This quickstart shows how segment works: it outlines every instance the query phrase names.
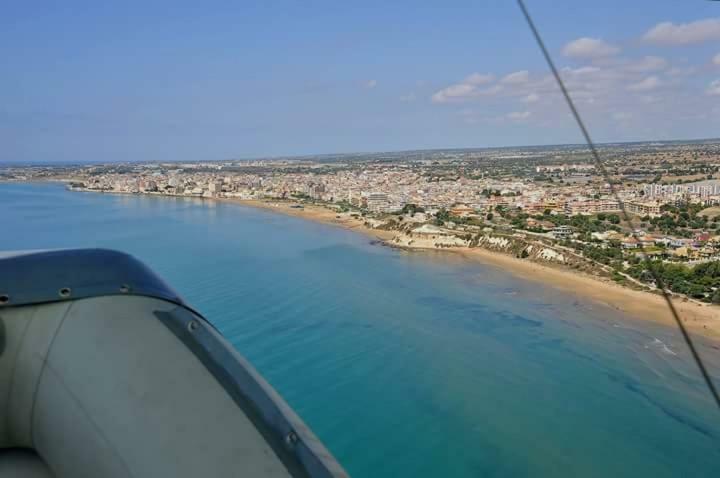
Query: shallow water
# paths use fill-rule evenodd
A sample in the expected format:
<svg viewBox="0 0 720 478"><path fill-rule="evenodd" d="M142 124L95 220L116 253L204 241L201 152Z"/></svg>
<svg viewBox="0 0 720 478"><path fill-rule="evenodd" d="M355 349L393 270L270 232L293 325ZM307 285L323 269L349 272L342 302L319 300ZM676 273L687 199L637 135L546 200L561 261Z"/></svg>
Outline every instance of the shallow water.
<svg viewBox="0 0 720 478"><path fill-rule="evenodd" d="M510 275L496 267L464 262L453 254L403 252L369 244L368 238L342 229L235 205L192 199L74 193L52 184L0 184L0 250L75 247L110 247L130 252L154 268L195 307L203 312L285 397L354 477L399 477L551 476L626 477L716 476L720 475L720 413L713 405L676 331L655 324L626 318L611 308ZM716 378L720 369L720 352L701 340L701 350Z"/></svg>

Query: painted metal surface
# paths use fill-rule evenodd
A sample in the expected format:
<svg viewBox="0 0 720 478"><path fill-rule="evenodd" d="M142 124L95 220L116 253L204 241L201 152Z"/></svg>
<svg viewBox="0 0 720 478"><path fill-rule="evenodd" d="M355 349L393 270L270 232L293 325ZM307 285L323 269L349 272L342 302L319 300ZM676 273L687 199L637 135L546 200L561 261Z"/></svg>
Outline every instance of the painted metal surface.
<svg viewBox="0 0 720 478"><path fill-rule="evenodd" d="M252 422L286 467L292 476L315 478L347 478L348 474L312 432L282 398L252 366L216 329L199 314L193 310L166 284L146 266L131 256L120 252L101 249L81 249L0 254L0 311L4 307L15 307L104 296L142 295L159 299L178 305L172 312L154 311L154 315L189 349Z"/></svg>
<svg viewBox="0 0 720 478"><path fill-rule="evenodd" d="M187 307L182 298L150 269L132 256L121 252L103 249L74 249L33 252L3 253L0 257L0 307L11 307L111 295L138 295L158 298Z"/></svg>
<svg viewBox="0 0 720 478"><path fill-rule="evenodd" d="M292 476L305 476L313 478L341 478L349 476L319 440L290 407L245 358L240 355L208 322L184 308L180 307L171 312L157 311L154 315L169 328L197 357L250 419L288 469Z"/></svg>

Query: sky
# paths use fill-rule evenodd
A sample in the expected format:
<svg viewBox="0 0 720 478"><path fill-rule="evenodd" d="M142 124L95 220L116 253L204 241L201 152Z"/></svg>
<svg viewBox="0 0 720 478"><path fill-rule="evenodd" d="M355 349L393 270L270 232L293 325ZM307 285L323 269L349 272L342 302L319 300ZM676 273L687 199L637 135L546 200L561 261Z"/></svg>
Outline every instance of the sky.
<svg viewBox="0 0 720 478"><path fill-rule="evenodd" d="M228 1L20 1L0 2L0 162L151 161L190 161L351 152L577 143L583 141L514 0L454 1ZM707 138L720 136L720 2L701 0L525 0L596 142Z"/></svg>

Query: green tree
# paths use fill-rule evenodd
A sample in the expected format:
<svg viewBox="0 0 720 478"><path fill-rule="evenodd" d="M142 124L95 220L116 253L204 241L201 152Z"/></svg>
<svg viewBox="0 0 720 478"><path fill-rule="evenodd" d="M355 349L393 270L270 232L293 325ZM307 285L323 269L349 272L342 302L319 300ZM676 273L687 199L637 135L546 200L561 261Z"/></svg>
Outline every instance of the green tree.
<svg viewBox="0 0 720 478"><path fill-rule="evenodd" d="M409 214L413 217L415 213L421 212L419 213L425 212L424 208L420 207L415 204L409 203L404 205L401 211L404 214Z"/></svg>

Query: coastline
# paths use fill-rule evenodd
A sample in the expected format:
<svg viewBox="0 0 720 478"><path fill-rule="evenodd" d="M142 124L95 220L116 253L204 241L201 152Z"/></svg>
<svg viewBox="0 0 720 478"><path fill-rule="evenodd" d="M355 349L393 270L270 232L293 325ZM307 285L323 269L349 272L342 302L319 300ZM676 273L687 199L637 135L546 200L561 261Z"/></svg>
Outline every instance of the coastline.
<svg viewBox="0 0 720 478"><path fill-rule="evenodd" d="M345 216L338 218L338 213L321 206L307 205L303 205L303 208L296 208L290 207L296 203L284 202L280 202L269 200L250 200L231 198L217 198L217 200L224 202L228 202L271 211L308 220L341 227L361 233L381 241L388 241L393 238L396 234L392 231L377 229L373 229L366 227L362 219L357 219Z"/></svg>
<svg viewBox="0 0 720 478"><path fill-rule="evenodd" d="M442 250L483 264L498 267L513 275L581 296L619 311L635 319L646 320L676 328L674 319L668 310L665 300L659 294L631 289L601 278L574 271L517 258L503 253L480 248L457 247ZM389 241L397 234L393 231L374 229L365 226L363 220L345 217L337 218L338 214L324 207L311 205L300 208L292 208L291 203L268 200L244 200L224 197L221 201L234 203L275 212L304 219L345 228L368 236L394 247ZM710 339L715 343L720 342L720 306L692 302L676 296L673 302L689 332ZM421 248L403 249L422 252Z"/></svg>
<svg viewBox="0 0 720 478"><path fill-rule="evenodd" d="M507 254L482 248L454 247L440 251L459 255L469 260L496 267L515 276L583 297L621 312L634 319L650 321L674 328L678 328L662 295L632 289L619 285L609 280L564 268L521 259ZM231 203L269 211L342 228L363 234L388 246L412 252L437 251L436 249L410 248L395 245L390 242L396 235L396 231L368 228L362 219L343 216L323 206L305 205L301 208L292 207L296 202L266 199L212 198L203 197L198 199ZM675 296L673 302L690 334L702 336L712 341L712 348L720 349L720 306L700 303ZM104 194L130 194L110 191Z"/></svg>

